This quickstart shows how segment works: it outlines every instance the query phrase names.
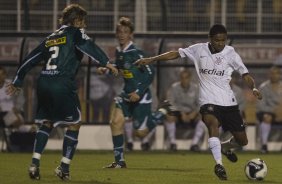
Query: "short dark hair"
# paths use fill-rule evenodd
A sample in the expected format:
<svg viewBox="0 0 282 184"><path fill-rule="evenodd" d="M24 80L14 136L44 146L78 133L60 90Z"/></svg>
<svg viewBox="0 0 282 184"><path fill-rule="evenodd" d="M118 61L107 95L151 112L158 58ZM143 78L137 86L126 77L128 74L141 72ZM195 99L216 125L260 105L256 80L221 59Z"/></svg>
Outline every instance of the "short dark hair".
<svg viewBox="0 0 282 184"><path fill-rule="evenodd" d="M118 25L117 23L117 28L120 26L124 26L129 28L132 34L133 31L134 33L134 25L131 21L130 18L126 17L121 17L119 20Z"/></svg>
<svg viewBox="0 0 282 184"><path fill-rule="evenodd" d="M222 34L227 34L227 31L224 25L220 24L214 24L210 29L209 33L209 37L211 37L217 34L221 34L224 33Z"/></svg>
<svg viewBox="0 0 282 184"><path fill-rule="evenodd" d="M86 10L84 8L77 4L69 4L62 12L62 16L59 20L61 25L69 25L67 24L73 25L75 19L81 19L81 20L85 18L87 14Z"/></svg>

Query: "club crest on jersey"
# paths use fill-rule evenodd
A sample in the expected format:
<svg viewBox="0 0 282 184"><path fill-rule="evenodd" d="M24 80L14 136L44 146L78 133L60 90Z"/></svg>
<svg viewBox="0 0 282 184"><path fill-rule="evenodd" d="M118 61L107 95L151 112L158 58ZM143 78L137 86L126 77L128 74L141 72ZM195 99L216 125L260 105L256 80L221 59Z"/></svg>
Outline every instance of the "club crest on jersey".
<svg viewBox="0 0 282 184"><path fill-rule="evenodd" d="M203 74L206 74L220 76L224 76L224 70L221 71L216 69L210 69L212 70L206 69L199 69L199 72Z"/></svg>
<svg viewBox="0 0 282 184"><path fill-rule="evenodd" d="M223 58L221 57L216 57L215 63L218 65L220 65L222 62Z"/></svg>
<svg viewBox="0 0 282 184"><path fill-rule="evenodd" d="M130 69L131 65L130 63L126 62L124 65L125 70L126 69Z"/></svg>

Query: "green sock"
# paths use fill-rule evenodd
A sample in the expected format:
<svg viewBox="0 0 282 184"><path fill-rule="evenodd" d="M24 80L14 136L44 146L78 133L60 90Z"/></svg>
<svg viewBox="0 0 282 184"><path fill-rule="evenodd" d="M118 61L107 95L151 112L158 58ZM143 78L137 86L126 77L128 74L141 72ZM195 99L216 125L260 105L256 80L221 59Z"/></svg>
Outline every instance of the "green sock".
<svg viewBox="0 0 282 184"><path fill-rule="evenodd" d="M65 172L69 172L69 168L70 162L72 159L74 155L76 148L76 147L78 143L78 137L79 131L75 131L67 130L67 132L65 134L63 144L63 157L61 163L62 170Z"/></svg>
<svg viewBox="0 0 282 184"><path fill-rule="evenodd" d="M114 149L115 161L118 162L124 162L124 147L123 149L124 143L124 135L122 134L115 136L112 137L113 141Z"/></svg>
<svg viewBox="0 0 282 184"><path fill-rule="evenodd" d="M40 158L37 156L39 155L43 154L41 153L43 152L48 140L50 132L52 131L52 128L50 128L44 125L41 125L41 126L37 132L36 135L34 145L34 152L32 160L32 164L35 164L38 168L40 165Z"/></svg>

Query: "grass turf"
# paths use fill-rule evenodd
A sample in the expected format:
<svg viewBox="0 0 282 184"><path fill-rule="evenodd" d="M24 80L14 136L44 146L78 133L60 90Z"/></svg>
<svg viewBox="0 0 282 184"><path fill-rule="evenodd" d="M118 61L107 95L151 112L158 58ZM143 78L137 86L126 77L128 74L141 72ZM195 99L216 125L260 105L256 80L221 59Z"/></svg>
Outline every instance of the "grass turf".
<svg viewBox="0 0 282 184"><path fill-rule="evenodd" d="M113 161L113 153L110 151L77 151L75 156L71 164L71 181L68 183L91 184L183 184L189 183L194 184L200 183L207 184L215 184L224 182L230 184L254 183L246 178L244 171L245 163L250 159L259 157L265 161L268 167L268 173L264 181L258 183L270 184L281 183L281 177L282 169L281 165L282 161L282 157L281 153L260 154L257 152L238 152L239 159L237 163L231 163L225 157L223 160L228 176L228 181L221 181L214 175L214 162L211 154L207 152L203 153L194 153L181 151L177 152L164 152L156 151L146 152L138 151L126 153L127 169L102 169L102 167ZM59 164L61 157L60 152L47 151L42 155L41 164L41 179L39 182L30 180L28 176L27 171L31 158L31 153L0 153L0 184L22 184L39 183L41 184L50 183L54 184L63 182L60 179L54 176L54 169Z"/></svg>

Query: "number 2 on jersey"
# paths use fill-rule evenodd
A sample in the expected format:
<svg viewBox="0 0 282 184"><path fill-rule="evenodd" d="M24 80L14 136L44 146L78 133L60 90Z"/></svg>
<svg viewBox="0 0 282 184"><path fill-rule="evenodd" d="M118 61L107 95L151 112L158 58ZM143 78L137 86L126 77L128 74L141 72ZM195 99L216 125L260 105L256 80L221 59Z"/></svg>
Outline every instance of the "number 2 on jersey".
<svg viewBox="0 0 282 184"><path fill-rule="evenodd" d="M50 64L52 60L53 59L57 58L59 53L59 47L57 46L52 46L54 47L50 47L49 50L50 52L54 51L54 52L49 59L46 65L46 70L53 70L57 68L57 65L53 64Z"/></svg>

